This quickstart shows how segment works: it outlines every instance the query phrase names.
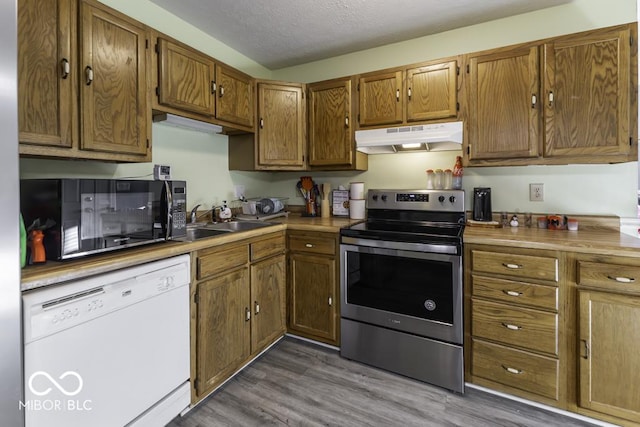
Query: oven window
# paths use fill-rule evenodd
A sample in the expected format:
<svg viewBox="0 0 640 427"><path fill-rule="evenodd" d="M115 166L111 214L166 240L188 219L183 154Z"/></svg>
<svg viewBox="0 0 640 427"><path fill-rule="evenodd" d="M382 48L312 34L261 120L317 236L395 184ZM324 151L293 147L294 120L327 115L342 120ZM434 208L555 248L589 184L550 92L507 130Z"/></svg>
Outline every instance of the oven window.
<svg viewBox="0 0 640 427"><path fill-rule="evenodd" d="M367 253L347 252L347 278L346 297L347 303L360 306L392 312L449 324L453 324L453 263L447 262Z"/></svg>

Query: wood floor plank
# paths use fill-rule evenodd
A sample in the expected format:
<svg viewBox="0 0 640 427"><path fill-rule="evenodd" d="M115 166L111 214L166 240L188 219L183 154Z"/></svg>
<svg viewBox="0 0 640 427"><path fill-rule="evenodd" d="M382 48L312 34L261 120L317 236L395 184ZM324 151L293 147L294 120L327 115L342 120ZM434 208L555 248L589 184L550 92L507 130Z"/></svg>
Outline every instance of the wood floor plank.
<svg viewBox="0 0 640 427"><path fill-rule="evenodd" d="M287 337L183 417L177 417L167 427L270 426L329 426L352 427L377 426L437 426L510 427L593 426L587 423L477 390L469 389L463 395L342 358L336 351Z"/></svg>

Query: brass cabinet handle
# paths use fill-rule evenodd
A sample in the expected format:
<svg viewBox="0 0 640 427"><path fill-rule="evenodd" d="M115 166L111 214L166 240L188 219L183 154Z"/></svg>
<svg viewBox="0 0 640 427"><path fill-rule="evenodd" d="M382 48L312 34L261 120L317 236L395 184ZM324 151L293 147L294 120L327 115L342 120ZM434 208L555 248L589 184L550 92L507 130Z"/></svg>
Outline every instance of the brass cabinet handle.
<svg viewBox="0 0 640 427"><path fill-rule="evenodd" d="M507 290L503 290L503 293L510 296L518 297L522 295L523 294L522 292Z"/></svg>
<svg viewBox="0 0 640 427"><path fill-rule="evenodd" d="M249 321L251 317L251 310L247 307L245 307L245 321Z"/></svg>
<svg viewBox="0 0 640 427"><path fill-rule="evenodd" d="M89 66L88 65L85 69L85 75L86 79L85 81L87 86L91 85L92 82L94 78L94 74L92 68Z"/></svg>
<svg viewBox="0 0 640 427"><path fill-rule="evenodd" d="M260 123L260 127L261 129L264 128L264 122L263 118L260 118L259 123Z"/></svg>
<svg viewBox="0 0 640 427"><path fill-rule="evenodd" d="M510 373L518 375L523 373L524 372L523 370L505 366L506 365L501 365L504 370Z"/></svg>
<svg viewBox="0 0 640 427"><path fill-rule="evenodd" d="M614 277L615 276L607 276L608 279L615 281L619 283L634 283L636 278L618 276Z"/></svg>
<svg viewBox="0 0 640 427"><path fill-rule="evenodd" d="M219 97L222 98L224 95L224 88L221 84L219 92L220 93Z"/></svg>
<svg viewBox="0 0 640 427"><path fill-rule="evenodd" d="M211 81L211 94L215 95L216 89L216 83L215 81Z"/></svg>
<svg viewBox="0 0 640 427"><path fill-rule="evenodd" d="M347 116L345 116L345 127L348 127L349 125L349 117Z"/></svg>
<svg viewBox="0 0 640 427"><path fill-rule="evenodd" d="M332 298L333 297L329 296L328 301L328 305L331 306L332 306Z"/></svg>
<svg viewBox="0 0 640 427"><path fill-rule="evenodd" d="M258 315L260 311L260 307L258 302L256 301L254 301L255 309L255 315Z"/></svg>
<svg viewBox="0 0 640 427"><path fill-rule="evenodd" d="M554 102L554 95L552 91L550 91L548 95L549 107L552 107Z"/></svg>
<svg viewBox="0 0 640 427"><path fill-rule="evenodd" d="M522 265L511 263L503 263L502 265L507 268L510 269L522 269L523 267Z"/></svg>
<svg viewBox="0 0 640 427"><path fill-rule="evenodd" d="M506 328L512 330L518 330L522 329L522 327L517 325L512 324L508 324L503 322L500 324Z"/></svg>
<svg viewBox="0 0 640 427"><path fill-rule="evenodd" d="M398 103L400 100L400 89L397 89L396 94L396 98Z"/></svg>
<svg viewBox="0 0 640 427"><path fill-rule="evenodd" d="M305 247L309 248L313 248L314 246L313 244L307 243L306 242Z"/></svg>
<svg viewBox="0 0 640 427"><path fill-rule="evenodd" d="M68 59L64 58L61 61L61 75L62 79L67 79L70 73L70 65Z"/></svg>
<svg viewBox="0 0 640 427"><path fill-rule="evenodd" d="M531 99L531 107L533 110L536 106L537 102L537 98L536 94L532 94Z"/></svg>
<svg viewBox="0 0 640 427"><path fill-rule="evenodd" d="M410 100L412 95L412 90L409 86L407 93L409 101Z"/></svg>

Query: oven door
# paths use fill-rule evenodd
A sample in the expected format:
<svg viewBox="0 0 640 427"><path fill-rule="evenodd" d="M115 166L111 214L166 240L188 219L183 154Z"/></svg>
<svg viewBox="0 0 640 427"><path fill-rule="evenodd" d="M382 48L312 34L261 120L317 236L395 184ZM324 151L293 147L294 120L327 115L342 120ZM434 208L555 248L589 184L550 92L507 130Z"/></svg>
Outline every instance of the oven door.
<svg viewBox="0 0 640 427"><path fill-rule="evenodd" d="M385 242L364 239L344 238L341 247L341 316L353 320L462 345L463 335L462 292L462 256L402 249L401 242Z"/></svg>

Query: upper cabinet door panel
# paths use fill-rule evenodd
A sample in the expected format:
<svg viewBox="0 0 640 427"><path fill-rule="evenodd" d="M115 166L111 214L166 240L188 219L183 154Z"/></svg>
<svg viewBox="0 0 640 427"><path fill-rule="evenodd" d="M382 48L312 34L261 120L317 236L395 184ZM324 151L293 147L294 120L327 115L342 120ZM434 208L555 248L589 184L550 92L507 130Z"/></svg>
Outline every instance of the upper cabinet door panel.
<svg viewBox="0 0 640 427"><path fill-rule="evenodd" d="M254 96L253 92L254 80L250 77L228 67L216 63L217 100L216 103L216 117L221 120L248 127L254 127Z"/></svg>
<svg viewBox="0 0 640 427"><path fill-rule="evenodd" d="M302 169L304 165L304 124L306 119L304 115L302 87L273 84L265 84L261 83L258 90L259 94L258 105L259 111L258 136L259 146L258 153L260 165L279 166L293 166Z"/></svg>
<svg viewBox="0 0 640 427"><path fill-rule="evenodd" d="M346 78L338 80L310 85L309 90L309 166L349 165L353 163L354 150L351 114L351 80Z"/></svg>
<svg viewBox="0 0 640 427"><path fill-rule="evenodd" d="M92 150L145 155L147 150L147 126L149 118L146 64L146 50L147 36L146 29L133 21L119 18L97 7L81 1L81 30L82 104L82 148Z"/></svg>
<svg viewBox="0 0 640 427"><path fill-rule="evenodd" d="M75 7L71 0L19 0L18 5L18 85L19 107L18 114L20 142L59 147L71 147L76 137L77 127L75 104L77 77L76 72L77 68L75 49Z"/></svg>
<svg viewBox="0 0 640 427"><path fill-rule="evenodd" d="M159 57L158 71L159 89L158 100L160 104L212 117L215 113L215 107L213 93L215 67L213 61L208 57L198 52L181 46L165 39L158 38L158 51Z"/></svg>
<svg viewBox="0 0 640 427"><path fill-rule="evenodd" d="M544 45L545 73L545 125L546 129L545 156L607 155L626 154L630 152L630 39L630 28L622 30L595 31L586 35L569 36Z"/></svg>
<svg viewBox="0 0 640 427"><path fill-rule="evenodd" d="M403 71L397 71L360 77L359 82L359 98L360 102L359 111L359 122L360 126L366 126L392 124L398 124L403 122L403 105L402 101L403 85Z"/></svg>
<svg viewBox="0 0 640 427"><path fill-rule="evenodd" d="M538 100L539 92L539 56L537 47L533 47L502 51L495 53L470 57L469 130L469 159L490 159L535 157L539 156L540 132L540 118Z"/></svg>
<svg viewBox="0 0 640 427"><path fill-rule="evenodd" d="M457 116L457 61L451 61L445 63L410 69L406 70L407 86L407 121L423 121Z"/></svg>

